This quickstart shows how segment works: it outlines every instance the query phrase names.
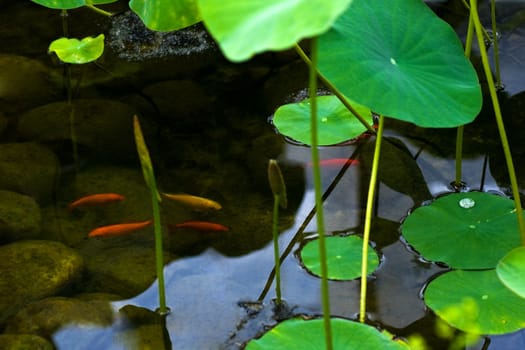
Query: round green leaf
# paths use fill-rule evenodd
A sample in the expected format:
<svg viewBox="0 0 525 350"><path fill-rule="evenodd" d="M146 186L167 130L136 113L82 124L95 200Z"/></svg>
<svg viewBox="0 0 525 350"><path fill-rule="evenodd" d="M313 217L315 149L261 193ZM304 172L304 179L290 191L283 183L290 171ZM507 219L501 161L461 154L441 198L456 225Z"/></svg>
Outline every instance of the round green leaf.
<svg viewBox="0 0 525 350"><path fill-rule="evenodd" d="M50 45L48 51L56 53L60 60L67 63L80 64L91 62L97 59L102 55L104 48L104 35L101 34L96 37L87 37L80 40L76 39L62 38L53 41Z"/></svg>
<svg viewBox="0 0 525 350"><path fill-rule="evenodd" d="M465 332L477 334L503 334L512 332L525 327L525 299L518 296L503 285L499 279L494 269L482 271L470 271L458 270L445 273L431 281L424 292L424 298L426 305L432 309L436 314L452 326Z"/></svg>
<svg viewBox="0 0 525 350"><path fill-rule="evenodd" d="M149 29L159 31L173 31L187 27L200 21L201 19L197 6L196 0L130 0L129 5L132 10L140 17L143 22Z"/></svg>
<svg viewBox="0 0 525 350"><path fill-rule="evenodd" d="M317 113L318 127L318 145L331 145L343 142L356 137L363 133L366 129L352 113L341 103L337 96L317 96L318 109ZM310 100L306 99L298 103L287 104L279 107L274 114L273 122L281 134L308 145L311 145ZM372 114L370 110L365 107L356 104L352 104L358 113L366 119L371 125L372 121Z"/></svg>
<svg viewBox="0 0 525 350"><path fill-rule="evenodd" d="M343 14L336 21L330 30L319 38L319 68L322 74L347 96L359 103L367 106L377 113L413 123L425 127L452 127L471 122L481 109L482 99L480 87L476 73L469 61L465 58L461 44L453 29L439 18L420 0L354 0Z"/></svg>
<svg viewBox="0 0 525 350"><path fill-rule="evenodd" d="M520 245L520 237L515 208L512 200L492 194L480 192L470 192L466 193L455 193L444 196L434 201L429 205L418 208L407 217L401 227L402 234L408 242L427 260L443 262L454 268L469 269L495 268L499 260L512 249Z"/></svg>
<svg viewBox="0 0 525 350"><path fill-rule="evenodd" d="M199 8L206 26L211 34L218 43L224 54L229 60L237 62L247 60L255 54L268 50L280 50L290 48L301 39L318 35L326 31L352 0L249 0L235 1L213 0L199 0Z"/></svg>
<svg viewBox="0 0 525 350"><path fill-rule="evenodd" d="M77 8L88 5L95 5L113 3L119 0L31 0L34 2L42 6L54 9L64 9L64 10Z"/></svg>
<svg viewBox="0 0 525 350"><path fill-rule="evenodd" d="M359 236L352 235L343 237L337 236L330 236L325 238L326 245L328 272L328 278L336 280L349 280L357 278L361 276L361 270L362 248L363 241ZM301 249L300 254L302 262L309 271L318 276L321 276L321 269L319 251L319 240L315 239L310 241ZM371 273L376 269L379 264L379 259L377 254L373 248L369 246L368 253L367 275Z"/></svg>
<svg viewBox="0 0 525 350"><path fill-rule="evenodd" d="M523 298L525 298L525 246L522 246L509 252L498 264L496 270L501 281L511 290Z"/></svg>
<svg viewBox="0 0 525 350"><path fill-rule="evenodd" d="M325 349L325 333L322 319L305 320L301 318L294 318L282 322L268 332L259 339L254 339L247 343L246 350L260 350L269 349L273 350L284 349L291 350L295 349L302 350L312 350ZM385 332L381 332L369 325L343 319L335 318L331 318L331 324L333 344L333 349L338 350L351 350L355 349L364 350L405 350L409 348L406 344L392 340L392 336Z"/></svg>

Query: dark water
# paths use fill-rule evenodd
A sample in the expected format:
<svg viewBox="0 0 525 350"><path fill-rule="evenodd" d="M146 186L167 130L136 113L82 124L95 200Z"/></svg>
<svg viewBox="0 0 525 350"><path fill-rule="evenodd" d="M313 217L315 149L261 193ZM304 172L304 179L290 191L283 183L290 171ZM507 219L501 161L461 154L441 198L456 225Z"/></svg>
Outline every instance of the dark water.
<svg viewBox="0 0 525 350"><path fill-rule="evenodd" d="M74 77L83 76L74 99L116 99L138 112L148 131L146 135L161 189L168 192L185 192L217 199L224 207L219 213L194 213L169 203L163 205L164 224L193 219L221 222L230 227L230 233L204 236L191 232L172 234L166 240L167 261L165 271L168 304L171 310L164 325L174 349L233 349L264 330L261 325L274 325L271 301L275 296L271 288L259 313L246 306L258 298L273 267L271 239L272 196L265 177L268 159L277 157L283 169L291 204L281 215L280 247L285 247L299 229L313 207L314 199L309 163L310 149L285 142L272 128L268 118L277 106L305 93L307 68L292 53L266 54L238 66L225 61L211 41L199 28L178 37L136 32L131 18L123 13L113 22L85 10L74 10L68 18L70 37L106 33L106 52L97 65L89 65L84 74L81 67L73 67ZM368 309L370 320L402 338L420 334L432 349L447 349L448 341L439 338L434 331L435 318L420 299L420 291L428 279L445 268L423 261L406 247L399 237L399 223L411 209L449 189L454 173L455 130L426 130L392 120L387 121L372 237L382 261L369 286ZM136 260L144 248L150 254L153 246L152 231L133 236L97 241L86 240L89 224L105 225L112 220L139 220L149 215L145 188L132 182L141 177L138 160L132 147L109 135L108 143L80 145L76 171L69 141L56 137L43 143L58 155L62 173L52 200L41 204L48 214L41 239L57 239L78 250L93 265L119 262L137 270ZM16 126L20 115L43 104L64 100L63 69L47 52L47 44L62 34L60 13L27 2L0 1L0 53L36 59L51 71L51 79L32 91L22 88L19 93L30 97L2 101L2 114L7 120L2 142L25 141ZM505 87L501 97L520 183L523 188L522 136L523 46L522 4L505 2L498 4L502 77ZM321 148L321 159L358 157L361 162L344 173L324 205L327 232L362 233L365 201L373 150L373 139L364 139L355 145ZM486 102L482 115L466 130L465 154L463 179L470 188L508 193L508 181L491 112ZM147 328L140 331L117 322L111 326L65 325L50 337L58 349L139 349L149 340ZM146 280L127 288L122 281L88 276L66 296L87 292L107 292L124 296L110 305L116 311L130 304L154 311L158 305L153 260L144 259ZM282 293L293 314L317 315L321 313L319 280L304 270L293 253L282 263ZM101 187L133 192L137 200L123 209L109 209L105 213L69 215L62 210L72 198ZM355 319L358 311L359 281L330 282L331 308L333 315ZM486 338L467 349L511 350L525 348L525 339L522 333ZM465 24L459 1L433 2L436 11L463 35ZM330 187L340 169L328 167L322 171L323 189ZM315 219L305 228L305 237L316 232ZM125 1L109 6L115 12L126 8ZM73 235L68 229L72 224L82 228ZM53 218L60 222L59 229L49 224ZM131 136L131 123L121 128ZM6 68L17 71L17 60ZM162 334L153 332L157 345ZM486 18L488 4L480 6Z"/></svg>

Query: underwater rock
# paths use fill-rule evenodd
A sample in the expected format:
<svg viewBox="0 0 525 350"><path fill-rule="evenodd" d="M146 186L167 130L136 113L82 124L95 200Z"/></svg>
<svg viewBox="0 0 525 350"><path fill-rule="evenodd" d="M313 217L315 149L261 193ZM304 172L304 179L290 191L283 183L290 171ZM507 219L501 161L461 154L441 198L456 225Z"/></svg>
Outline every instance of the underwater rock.
<svg viewBox="0 0 525 350"><path fill-rule="evenodd" d="M18 127L19 136L23 139L47 143L56 147L57 152L65 147L71 147L70 140L74 138L77 144L85 147L90 151L96 153L97 159L123 160L135 159L136 153L132 125L132 118L138 112L128 105L117 101L101 99L78 99L73 102L74 113L73 117L74 137L72 134L70 120L70 108L66 102L57 102L41 106L33 109L20 116Z"/></svg>
<svg viewBox="0 0 525 350"><path fill-rule="evenodd" d="M80 277L84 267L83 259L76 251L58 242L34 240L11 243L0 247L0 273L1 277L0 282L0 325L8 317L18 311L21 307L29 302L57 294L67 289Z"/></svg>
<svg viewBox="0 0 525 350"><path fill-rule="evenodd" d="M113 310L109 302L101 300L85 301L72 298L58 297L52 297L28 304L13 316L9 319L5 329L5 333L12 333L35 334L48 338L52 336L54 332L69 325L82 326L104 326L111 325L113 320Z"/></svg>
<svg viewBox="0 0 525 350"><path fill-rule="evenodd" d="M0 241L12 241L33 238L37 238L40 233L40 225L41 215L39 206L32 197L13 192L0 190Z"/></svg>
<svg viewBox="0 0 525 350"><path fill-rule="evenodd" d="M21 56L5 54L0 54L0 109L11 113L33 107L54 100L58 95L58 90L56 86L51 83L51 75L49 69L39 61Z"/></svg>
<svg viewBox="0 0 525 350"><path fill-rule="evenodd" d="M12 191L32 196L40 203L50 200L52 195L55 183L59 174L59 169L57 157L48 149L35 143L16 143L0 144L0 189Z"/></svg>
<svg viewBox="0 0 525 350"><path fill-rule="evenodd" d="M4 350L20 350L24 349L39 350L54 350L55 348L52 343L44 338L37 335L27 334L0 334L0 348Z"/></svg>

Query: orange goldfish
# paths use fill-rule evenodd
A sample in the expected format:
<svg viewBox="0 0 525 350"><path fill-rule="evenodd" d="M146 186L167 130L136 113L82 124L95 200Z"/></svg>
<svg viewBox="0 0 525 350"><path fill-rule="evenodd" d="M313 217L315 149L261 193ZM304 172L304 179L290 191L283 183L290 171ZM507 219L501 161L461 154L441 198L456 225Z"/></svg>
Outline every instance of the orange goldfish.
<svg viewBox="0 0 525 350"><path fill-rule="evenodd" d="M99 227L91 231L88 235L88 237L103 237L123 235L127 234L132 232L146 227L152 224L151 219L146 221L140 222L127 223L111 225Z"/></svg>
<svg viewBox="0 0 525 350"><path fill-rule="evenodd" d="M347 158L333 158L329 159L320 160L318 164L322 167L341 167L345 165L357 165L360 163L359 160L355 159ZM312 166L312 162L307 162L307 166L311 167Z"/></svg>
<svg viewBox="0 0 525 350"><path fill-rule="evenodd" d="M229 228L221 224L216 223L212 222L198 221L188 221L180 223L168 225L170 230L170 231L174 231L180 228L187 228L200 231L217 232L225 232L229 231Z"/></svg>
<svg viewBox="0 0 525 350"><path fill-rule="evenodd" d="M177 201L187 206L196 211L207 211L212 209L214 210L218 210L222 208L220 204L213 200L201 197L191 195L183 194L174 194L162 193L166 198Z"/></svg>
<svg viewBox="0 0 525 350"><path fill-rule="evenodd" d="M75 208L82 206L91 206L109 203L119 201L125 200L125 197L119 194L115 193L101 193L99 194L94 194L83 197L76 200L72 202L68 205L68 210L72 210Z"/></svg>

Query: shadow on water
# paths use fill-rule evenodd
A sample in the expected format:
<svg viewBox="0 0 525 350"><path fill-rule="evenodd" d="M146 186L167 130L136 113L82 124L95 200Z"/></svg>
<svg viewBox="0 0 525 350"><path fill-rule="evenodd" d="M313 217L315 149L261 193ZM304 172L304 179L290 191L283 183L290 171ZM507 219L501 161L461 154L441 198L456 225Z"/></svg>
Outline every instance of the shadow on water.
<svg viewBox="0 0 525 350"><path fill-rule="evenodd" d="M6 48L0 55L0 86L9 81L9 94L0 88L0 155L0 173L12 171L4 165L26 161L17 153L7 153L11 143L39 145L32 153L51 154L49 174L32 170L30 180L21 176L26 169L0 181L0 188L34 198L36 228L15 229L0 216L0 239L6 246L24 241L60 241L68 248L67 253L83 262L67 272L75 277L56 286L27 292L27 283L5 277L8 283L0 283L0 291L13 299L0 298L0 326L5 334L34 334L51 342L58 349L172 349L235 349L276 323L278 318L292 314L320 315L320 281L302 268L296 252L306 238L316 234L316 224L309 148L285 142L266 120L276 107L299 96L306 85L306 69L292 52L264 54L243 65L228 64L199 25L178 36L141 32L130 13L122 13L113 25L83 10L71 13L71 32L82 33L94 22L111 35L108 49L98 66L89 66L75 98L77 105L77 138L81 160L75 173L67 115L59 112L63 106L62 69L44 54L50 41L61 34L57 12L13 1L0 3L0 39ZM425 306L419 294L430 277L446 268L422 260L400 240L399 224L411 209L449 190L454 172L454 130L427 130L393 120L387 120L372 231L372 242L381 255L381 264L370 280L368 303L370 321L402 337L421 334L432 349L448 348L450 341L438 337L435 330L436 317ZM85 238L90 230L101 225L149 219L151 208L132 140L131 121L133 114L141 115L161 190L172 193L186 192L220 201L221 211L196 212L171 201L161 202L166 254L165 278L167 303L172 311L163 317L154 312L159 300L155 279L152 229L146 229L129 236L95 240ZM362 234L364 209L373 151L373 136L354 143L319 149L322 160L352 158L360 162L345 167L328 165L322 168L326 230L329 234ZM519 175L522 171L522 138L523 72L523 5L500 2L502 76L506 89L500 94ZM464 180L469 188L507 192L508 182L489 107L485 106L482 115L466 129ZM289 193L289 208L281 213L279 244L287 253L282 262L281 281L287 309L276 311L273 306L271 223L272 198L265 171L270 158L279 159ZM333 315L355 319L359 309L359 281L331 281L329 285ZM71 200L96 192L120 192L127 198L121 203L69 212L65 209ZM511 350L525 347L524 332L487 338L467 349ZM199 232L189 229L170 229L171 225L190 220L219 222L229 228L229 232ZM459 1L431 2L439 13L461 31L465 25L456 12ZM39 281L30 262L22 279ZM51 19L46 27L37 20L43 15ZM31 30L15 23L34 23ZM115 10L126 8L117 2Z"/></svg>

